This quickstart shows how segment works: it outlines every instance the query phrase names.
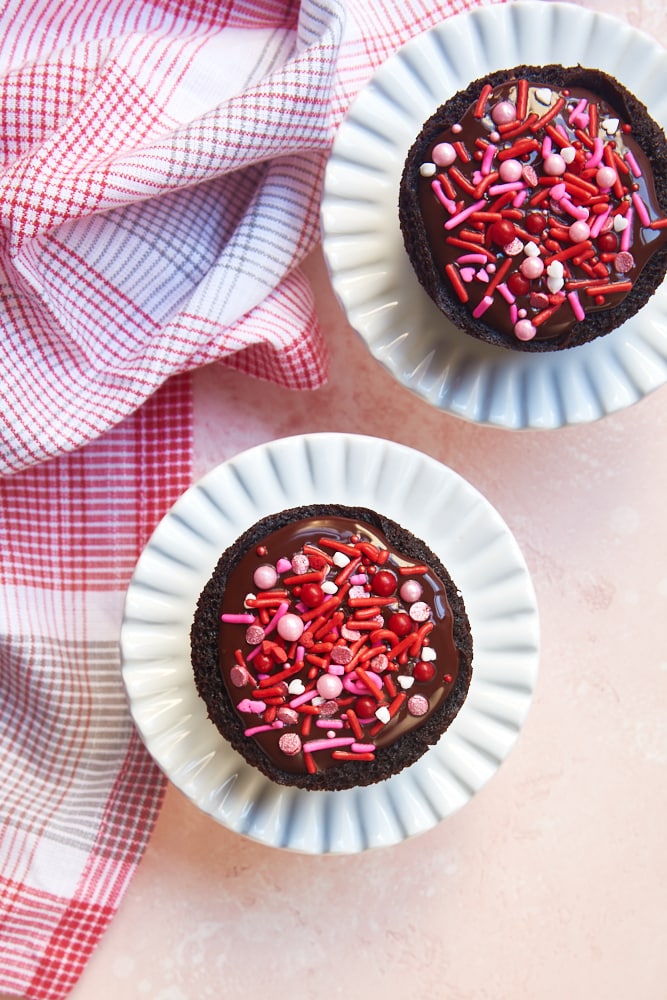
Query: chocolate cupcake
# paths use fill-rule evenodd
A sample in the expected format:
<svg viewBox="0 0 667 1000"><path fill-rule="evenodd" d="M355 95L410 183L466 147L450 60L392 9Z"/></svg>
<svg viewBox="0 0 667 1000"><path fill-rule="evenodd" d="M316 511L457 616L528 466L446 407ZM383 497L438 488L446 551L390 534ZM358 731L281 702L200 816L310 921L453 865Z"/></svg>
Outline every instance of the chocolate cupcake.
<svg viewBox="0 0 667 1000"><path fill-rule="evenodd" d="M191 630L191 654L196 687L215 726L244 759L276 783L307 789L340 789L371 784L393 775L420 758L450 725L466 699L472 671L472 636L462 597L444 566L427 545L395 522L371 510L335 505L310 505L283 511L256 522L223 553L200 596Z"/></svg>
<svg viewBox="0 0 667 1000"><path fill-rule="evenodd" d="M526 65L491 73L452 97L427 120L407 156L399 190L399 219L406 249L419 281L444 314L461 330L487 343L522 351L554 351L584 344L615 329L640 310L663 281L667 264L667 140L645 106L615 79L598 70L576 67Z"/></svg>

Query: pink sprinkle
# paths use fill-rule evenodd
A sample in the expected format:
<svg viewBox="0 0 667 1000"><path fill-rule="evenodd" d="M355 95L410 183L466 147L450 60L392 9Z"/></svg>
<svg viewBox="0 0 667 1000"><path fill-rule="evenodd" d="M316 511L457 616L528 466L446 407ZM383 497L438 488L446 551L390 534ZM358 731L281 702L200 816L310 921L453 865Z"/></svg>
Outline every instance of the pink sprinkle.
<svg viewBox="0 0 667 1000"><path fill-rule="evenodd" d="M434 179L431 183L432 190L438 200L447 210L451 214L456 211L456 206L455 202L446 196L438 180Z"/></svg>
<svg viewBox="0 0 667 1000"><path fill-rule="evenodd" d="M409 616L413 621L422 622L427 621L431 615L431 611L429 606L427 603L419 601L412 604L409 611Z"/></svg>
<svg viewBox="0 0 667 1000"><path fill-rule="evenodd" d="M339 729L343 728L343 723L341 719L325 718L323 719L317 719L315 725L320 728L333 729Z"/></svg>
<svg viewBox="0 0 667 1000"><path fill-rule="evenodd" d="M274 725L263 725L259 726L253 727L244 730L244 735L248 737L253 736L261 732L271 731L275 728Z"/></svg>
<svg viewBox="0 0 667 1000"><path fill-rule="evenodd" d="M587 209L582 206L575 206L571 201L569 197L564 197L560 199L560 208L565 211L572 217L578 220L586 220L589 215L588 209Z"/></svg>
<svg viewBox="0 0 667 1000"><path fill-rule="evenodd" d="M463 254L457 258L457 264L461 265L470 264L485 264L487 259L486 256L481 254L470 253L468 254Z"/></svg>
<svg viewBox="0 0 667 1000"><path fill-rule="evenodd" d="M445 222L444 228L448 230L456 227L459 223L463 221L476 211L479 211L486 203L485 199L480 199L458 213Z"/></svg>
<svg viewBox="0 0 667 1000"><path fill-rule="evenodd" d="M350 748L353 752L359 753L363 753L374 752L376 748L374 744L358 743L354 742Z"/></svg>
<svg viewBox="0 0 667 1000"><path fill-rule="evenodd" d="M505 282L501 282L497 287L497 290L506 301L511 304L515 302L515 297Z"/></svg>
<svg viewBox="0 0 667 1000"><path fill-rule="evenodd" d="M265 636L270 634L275 628L278 622L288 610L289 606L289 602L283 601L279 606L275 613L264 629Z"/></svg>
<svg viewBox="0 0 667 1000"><path fill-rule="evenodd" d="M512 201L512 206L517 208L521 206L528 196L528 192L524 189L518 192L518 193Z"/></svg>
<svg viewBox="0 0 667 1000"><path fill-rule="evenodd" d="M291 561L284 557L281 557L276 564L276 569L280 574L285 573L291 570Z"/></svg>
<svg viewBox="0 0 667 1000"><path fill-rule="evenodd" d="M253 714L261 714L267 707L265 703L258 699L243 699L237 704L237 709L242 712L247 712Z"/></svg>
<svg viewBox="0 0 667 1000"><path fill-rule="evenodd" d="M598 166L602 159L604 147L604 140L600 137L594 138L594 145L593 152L586 162L586 167L591 168Z"/></svg>
<svg viewBox="0 0 667 1000"><path fill-rule="evenodd" d="M634 215L634 211L631 207L624 216L628 224L625 229L621 232L620 245L620 251L628 251L631 244Z"/></svg>
<svg viewBox="0 0 667 1000"><path fill-rule="evenodd" d="M290 708L295 708L311 700L318 695L317 689L314 689L307 691L300 695L294 698L289 703Z"/></svg>
<svg viewBox="0 0 667 1000"><path fill-rule="evenodd" d="M255 620L255 616L251 614L245 614L223 613L221 616L221 621L225 623L234 624L252 624Z"/></svg>
<svg viewBox="0 0 667 1000"><path fill-rule="evenodd" d="M646 227L650 226L650 217L648 213L647 208L643 200L637 191L632 193L632 202L642 225L642 226Z"/></svg>
<svg viewBox="0 0 667 1000"><path fill-rule="evenodd" d="M303 744L303 751L311 753L336 747L351 746L355 741L353 737L340 737L332 739L311 740Z"/></svg>
<svg viewBox="0 0 667 1000"><path fill-rule="evenodd" d="M567 297L573 312L578 321L585 319L585 313L576 290L573 290L568 293Z"/></svg>
<svg viewBox="0 0 667 1000"><path fill-rule="evenodd" d="M624 158L632 173L637 178L642 176L642 172L633 154L629 149L625 151Z"/></svg>
<svg viewBox="0 0 667 1000"><path fill-rule="evenodd" d="M345 671L345 666L342 664L338 664L331 662L328 668L328 672L336 676L340 676L344 675Z"/></svg>
<svg viewBox="0 0 667 1000"><path fill-rule="evenodd" d="M348 646L334 646L331 652L331 660L333 664L338 664L347 665L352 659L354 654Z"/></svg>
<svg viewBox="0 0 667 1000"><path fill-rule="evenodd" d="M230 671L230 681L234 687L242 688L253 681L252 676L248 670L244 667L239 665L234 665Z"/></svg>
<svg viewBox="0 0 667 1000"><path fill-rule="evenodd" d="M293 732L291 733L285 733L281 735L278 741L278 745L282 752L289 756L293 756L301 751L301 740L298 734Z"/></svg>
<svg viewBox="0 0 667 1000"><path fill-rule="evenodd" d="M582 98L571 112L568 118L568 124L572 126L580 126L585 127L588 122L588 116L586 113L588 102L586 98Z"/></svg>
<svg viewBox="0 0 667 1000"><path fill-rule="evenodd" d="M260 625L254 624L248 627L245 634L245 638L247 643L254 646L262 642L265 636L265 631Z"/></svg>
<svg viewBox="0 0 667 1000"><path fill-rule="evenodd" d="M493 297L489 296L484 296L480 302L475 308L472 313L475 318L479 317L492 305L493 301Z"/></svg>
<svg viewBox="0 0 667 1000"><path fill-rule="evenodd" d="M417 694L410 697L408 701L408 710L411 715L416 716L423 716L428 710L428 700L423 695Z"/></svg>
<svg viewBox="0 0 667 1000"><path fill-rule="evenodd" d="M549 135L545 135L543 139L542 146L542 157L545 158L552 152L552 140Z"/></svg>
<svg viewBox="0 0 667 1000"><path fill-rule="evenodd" d="M360 574L355 574L350 577L350 583L353 585L364 585L367 581L367 577L365 573Z"/></svg>
<svg viewBox="0 0 667 1000"><path fill-rule="evenodd" d="M309 570L310 566L309 560L307 556L297 552L292 558L291 563L291 568L294 573L298 575L303 575Z"/></svg>
<svg viewBox="0 0 667 1000"><path fill-rule="evenodd" d="M488 175L491 169L491 167L497 148L494 144L489 143L484 152L480 168L481 175Z"/></svg>
<svg viewBox="0 0 667 1000"><path fill-rule="evenodd" d="M610 214L610 209L608 209L596 217L590 227L590 236L595 239L600 233L604 225Z"/></svg>
<svg viewBox="0 0 667 1000"><path fill-rule="evenodd" d="M614 260L614 270L620 274L628 274L635 266L635 261L631 253L627 251L622 251L617 253Z"/></svg>
<svg viewBox="0 0 667 1000"><path fill-rule="evenodd" d="M511 325L515 325L518 319L518 308L515 303L511 303L509 309Z"/></svg>
<svg viewBox="0 0 667 1000"><path fill-rule="evenodd" d="M489 194L493 196L511 191L518 191L524 189L524 182L521 180L515 181L492 185L488 190Z"/></svg>

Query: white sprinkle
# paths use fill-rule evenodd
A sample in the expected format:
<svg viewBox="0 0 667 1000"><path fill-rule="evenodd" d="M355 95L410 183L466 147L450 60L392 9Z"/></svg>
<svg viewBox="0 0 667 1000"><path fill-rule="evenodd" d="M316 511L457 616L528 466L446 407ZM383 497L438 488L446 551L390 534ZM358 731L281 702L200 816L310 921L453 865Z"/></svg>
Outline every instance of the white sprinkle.
<svg viewBox="0 0 667 1000"><path fill-rule="evenodd" d="M407 675L398 675L396 679L399 685L403 690L407 690L413 686L414 682L414 677Z"/></svg>
<svg viewBox="0 0 667 1000"><path fill-rule="evenodd" d="M391 717L389 710L386 706L381 706L375 711L375 716L384 724L388 723Z"/></svg>
<svg viewBox="0 0 667 1000"><path fill-rule="evenodd" d="M340 568L345 567L350 562L350 558L342 552L335 552L333 556L333 561L336 566Z"/></svg>
<svg viewBox="0 0 667 1000"><path fill-rule="evenodd" d="M425 661L434 661L436 658L436 652L434 648L429 646L424 646L421 651L421 659Z"/></svg>
<svg viewBox="0 0 667 1000"><path fill-rule="evenodd" d="M432 177L436 174L437 168L435 164L431 162L422 163L419 169L420 175L427 178Z"/></svg>
<svg viewBox="0 0 667 1000"><path fill-rule="evenodd" d="M545 106L551 104L552 93L551 89L544 87L546 88L539 88L535 90L535 96L538 101Z"/></svg>
<svg viewBox="0 0 667 1000"><path fill-rule="evenodd" d="M288 692L292 695L297 695L301 694L305 692L305 686L303 682L300 678L295 678L290 681L288 685Z"/></svg>
<svg viewBox="0 0 667 1000"><path fill-rule="evenodd" d="M338 591L338 587L333 581L325 580L321 585L322 592L330 595L334 594Z"/></svg>
<svg viewBox="0 0 667 1000"><path fill-rule="evenodd" d="M615 134L618 129L619 125L619 118L606 118L602 123L602 127L607 134L611 135Z"/></svg>
<svg viewBox="0 0 667 1000"><path fill-rule="evenodd" d="M528 241L523 248L525 255L531 257L540 255L540 251L537 245L532 241Z"/></svg>
<svg viewBox="0 0 667 1000"><path fill-rule="evenodd" d="M576 156L576 149L570 146L562 148L560 154L565 162L565 163L569 164L573 162Z"/></svg>
<svg viewBox="0 0 667 1000"><path fill-rule="evenodd" d="M627 219L624 216L618 215L614 217L613 228L618 233L624 231L627 227L629 223Z"/></svg>

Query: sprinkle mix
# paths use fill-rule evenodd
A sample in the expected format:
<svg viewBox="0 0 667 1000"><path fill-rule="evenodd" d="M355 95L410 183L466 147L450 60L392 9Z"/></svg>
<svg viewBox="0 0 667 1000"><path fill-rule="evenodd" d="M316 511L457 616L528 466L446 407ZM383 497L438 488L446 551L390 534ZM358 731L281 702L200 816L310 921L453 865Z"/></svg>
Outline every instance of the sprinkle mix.
<svg viewBox="0 0 667 1000"><path fill-rule="evenodd" d="M521 341L558 336L590 312L617 305L631 289L648 255L647 248L667 226L645 178L651 171L641 151L629 149L631 128L592 95L576 96L565 88L561 92L520 79L493 88L486 83L463 123L457 123L431 148L430 159L419 167L444 218L445 272L455 293L476 319L480 318Z"/></svg>
<svg viewBox="0 0 667 1000"><path fill-rule="evenodd" d="M294 553L270 562L267 544L256 548L257 567L252 572L253 592L246 596L242 610L222 613L221 640L225 629L242 634L244 640L233 648L234 664L228 672L228 684L241 699L235 701L248 737L255 737L271 756L283 757L281 766L313 772L347 761L374 761L376 748L392 742L410 728L417 727L453 686L458 661L454 650L453 664L438 663L438 654L431 642L432 630L445 619L451 641L451 614L443 588L428 566L411 562L357 532L353 528L335 537L321 531ZM444 643L442 659L447 659L449 646Z"/></svg>

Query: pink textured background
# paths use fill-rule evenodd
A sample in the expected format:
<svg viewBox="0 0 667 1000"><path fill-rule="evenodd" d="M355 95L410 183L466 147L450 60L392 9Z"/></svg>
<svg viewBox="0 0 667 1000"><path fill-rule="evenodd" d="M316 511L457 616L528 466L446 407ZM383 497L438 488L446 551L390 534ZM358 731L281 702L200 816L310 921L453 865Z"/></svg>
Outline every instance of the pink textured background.
<svg viewBox="0 0 667 1000"><path fill-rule="evenodd" d="M383 435L427 452L458 471L489 498L513 530L531 569L540 607L543 648L536 699L518 745L490 784L463 810L431 832L401 845L348 858L312 858L276 852L239 838L206 817L170 786L151 844L118 914L71 996L74 1000L201 1000L212 998L327 1000L337 997L436 1000L663 1000L667 981L664 831L667 827L667 728L663 719L667 693L667 535L664 512L667 493L667 386L630 409L590 426L519 434L477 427L435 411L396 384L373 360L344 319L329 286L321 255L315 252L308 264L333 361L330 382L323 390L296 394L211 366L195 375L195 476L254 443L320 429ZM666 41L667 15L661 0L628 4L596 0L583 5L612 13Z"/></svg>

